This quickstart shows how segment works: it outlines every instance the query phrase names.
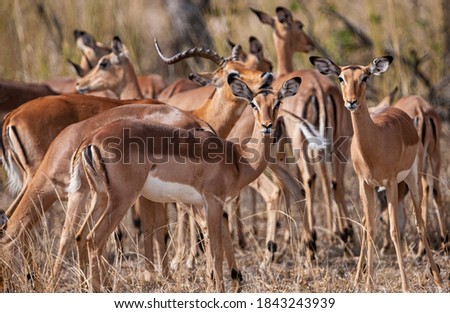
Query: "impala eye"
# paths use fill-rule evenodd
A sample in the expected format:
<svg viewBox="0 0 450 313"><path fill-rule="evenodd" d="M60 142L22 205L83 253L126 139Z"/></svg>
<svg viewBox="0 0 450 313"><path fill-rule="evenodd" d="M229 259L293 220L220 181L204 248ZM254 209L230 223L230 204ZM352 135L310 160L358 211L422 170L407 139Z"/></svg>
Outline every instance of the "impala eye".
<svg viewBox="0 0 450 313"><path fill-rule="evenodd" d="M100 70L101 69L105 69L108 65L109 64L107 60L103 60L99 65Z"/></svg>
<svg viewBox="0 0 450 313"><path fill-rule="evenodd" d="M278 109L281 103L282 102L278 100L278 101L275 102L274 107L273 109L276 110Z"/></svg>
<svg viewBox="0 0 450 313"><path fill-rule="evenodd" d="M342 77L338 77L340 83L343 83L344 81Z"/></svg>
<svg viewBox="0 0 450 313"><path fill-rule="evenodd" d="M364 76L366 77L363 77L361 81L365 83L366 83L369 77L368 76Z"/></svg>
<svg viewBox="0 0 450 313"><path fill-rule="evenodd" d="M252 101L251 103L250 101L250 104L252 108L253 109L257 109L257 108L256 104Z"/></svg>

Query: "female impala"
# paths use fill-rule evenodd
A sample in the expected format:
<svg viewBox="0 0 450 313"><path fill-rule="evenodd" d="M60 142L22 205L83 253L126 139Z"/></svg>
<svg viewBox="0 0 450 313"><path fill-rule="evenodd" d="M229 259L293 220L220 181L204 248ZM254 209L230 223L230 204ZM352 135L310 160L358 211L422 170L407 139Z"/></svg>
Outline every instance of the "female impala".
<svg viewBox="0 0 450 313"><path fill-rule="evenodd" d="M297 92L300 82L299 77L286 81L280 91L276 92L270 89L262 89L254 94L246 84L235 76L229 76L228 82L234 95L248 101L254 110L255 120L253 139L245 146L234 145L209 132L199 131L183 131L159 124L142 122L133 120L125 120L110 124L96 131L81 144L73 158L71 190L75 192L79 185L80 176L85 174L93 192L93 200L91 210L77 236L79 247L86 247L89 253L90 273L94 290L100 290L100 272L101 254L110 234L120 221L127 210L140 194L149 199L160 202L176 201L206 207L201 213L206 221L207 229L206 241L210 240L210 246L217 291L224 291L222 267L223 254L221 221L224 203L236 197L242 188L258 177L264 170L270 157L271 136L281 101ZM121 158L110 162L106 160L111 152L104 143L112 138L118 139L115 157L126 156L128 163ZM148 144L138 147L125 143L124 130L129 130L130 136ZM88 229L87 224L93 218L93 228ZM171 138L171 144L166 146L163 140ZM239 276L238 271L234 268L231 276ZM223 244L231 244L225 236ZM205 147L210 144L214 147L212 151ZM164 155L164 162L159 162ZM175 132L180 135L174 137Z"/></svg>
<svg viewBox="0 0 450 313"><path fill-rule="evenodd" d="M423 173L422 178L423 191L422 212L425 226L427 225L428 199L431 196L436 213L440 248L447 249L448 240L448 231L446 223L446 216L445 211L442 205L441 192L439 187L439 183L441 160L440 151L441 125L441 120L438 114L426 100L419 96L413 95L401 97L393 106L406 112L414 121L419 138L423 146L423 152L424 154L422 166ZM407 186L403 182L399 184L399 219L401 233L405 224L405 218L403 203L408 190ZM387 249L389 242L385 236L383 250ZM418 250L418 254L422 256L424 247L420 244ZM385 204L384 193L378 192L383 204Z"/></svg>
<svg viewBox="0 0 450 313"><path fill-rule="evenodd" d="M386 188L390 225L390 232L395 248L401 276L403 291L408 291L408 285L404 269L398 229L398 196L397 183L405 181L411 192L419 235L428 256L435 281L437 285L442 286L442 281L430 249L422 217L420 204L422 196L421 184L422 152L422 146L410 117L402 110L392 107L388 107L371 115L366 104L366 82L373 75L379 75L386 71L393 59L390 55L374 59L368 66L352 65L339 67L327 58L311 57L310 61L324 75L334 75L339 78L345 106L350 111L354 134L351 146L351 154L353 165L359 180L359 189L364 208L366 235L365 240L362 244L355 282L359 279L365 258L365 250L367 246L367 270L366 289L370 290L372 286L374 277L373 266L374 241L376 233L375 224L374 197L374 187L382 186Z"/></svg>

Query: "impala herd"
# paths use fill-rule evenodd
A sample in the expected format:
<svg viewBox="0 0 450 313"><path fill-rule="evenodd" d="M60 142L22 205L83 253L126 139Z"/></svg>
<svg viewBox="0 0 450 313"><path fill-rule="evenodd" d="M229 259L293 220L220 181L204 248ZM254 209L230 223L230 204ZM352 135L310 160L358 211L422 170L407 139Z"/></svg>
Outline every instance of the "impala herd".
<svg viewBox="0 0 450 313"><path fill-rule="evenodd" d="M168 204L175 204L178 212L176 250L170 265L193 267L197 253L197 232L201 232L206 254L206 275L216 291L224 292L223 255L230 269L233 291L241 290L245 273L241 273L235 256L229 218L236 218L240 246L246 245L239 196L243 188L251 188L262 196L267 208L265 262L270 263L292 242L300 260L310 267L321 239L335 241L347 257L359 256L355 277L356 289L361 276L365 274L365 291L371 291L376 283L374 265L377 209L374 195L385 193L390 236L395 248L403 291L409 291L401 244L405 223L405 195L410 192L419 239L418 253L427 255L434 281L439 288L445 288L439 267L434 260L427 225L428 199L431 195L437 218L440 250L448 252L448 228L439 185L441 121L431 105L419 96L405 96L393 105L385 102L372 109L366 103L366 86L371 78L385 72L393 60L391 56L376 57L368 66L355 65L339 66L327 58L309 57L314 69L295 69L293 63L294 52L310 53L316 46L303 29L303 25L287 8L277 7L275 16L251 8L260 22L272 28L277 61L276 76L272 73L273 63L265 58L262 45L256 37L249 38L249 53L230 41L231 55L225 58L209 48L191 48L168 58L155 38L155 49L163 63L172 64L195 57L208 59L217 66L213 72L194 74L166 85L162 76L156 74L137 76L127 48L117 36L113 38L111 47L96 41L90 33L74 30L75 45L83 52L79 64L69 60L79 78L52 79L41 86L0 80L2 93L0 115L2 119L1 158L11 192L17 195L7 210L0 209L0 289L13 292L24 275L33 281L33 273L39 271L30 249L30 230L57 201L65 201L64 220L56 259L52 272L52 284L59 285L66 255L72 244L76 243L78 262L82 273L79 278L86 291L108 291L108 275L111 266L104 259L106 243L130 208L141 227L147 269L169 275L167 236L168 228ZM358 181L364 215L359 228L350 215L345 195L353 190L345 184L346 162L351 162ZM316 181L320 182L326 213L327 238L317 237L315 217L317 213ZM276 238L277 221L282 211L299 213L302 223L288 228L283 242ZM327 75L337 76L340 87ZM154 261L154 242L158 251ZM186 259L186 246L190 249Z"/></svg>

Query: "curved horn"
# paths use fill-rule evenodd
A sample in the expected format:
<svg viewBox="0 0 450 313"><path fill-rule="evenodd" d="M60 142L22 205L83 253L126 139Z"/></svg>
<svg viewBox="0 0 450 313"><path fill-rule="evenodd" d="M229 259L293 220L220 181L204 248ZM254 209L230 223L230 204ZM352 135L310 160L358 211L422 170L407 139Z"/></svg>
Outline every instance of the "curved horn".
<svg viewBox="0 0 450 313"><path fill-rule="evenodd" d="M194 57L200 57L208 59L214 62L219 65L221 65L227 60L221 56L214 51L210 49L206 48L192 48L188 50L179 53L169 58L164 56L162 53L158 43L156 39L154 39L154 44L160 58L167 64L173 64L187 58Z"/></svg>

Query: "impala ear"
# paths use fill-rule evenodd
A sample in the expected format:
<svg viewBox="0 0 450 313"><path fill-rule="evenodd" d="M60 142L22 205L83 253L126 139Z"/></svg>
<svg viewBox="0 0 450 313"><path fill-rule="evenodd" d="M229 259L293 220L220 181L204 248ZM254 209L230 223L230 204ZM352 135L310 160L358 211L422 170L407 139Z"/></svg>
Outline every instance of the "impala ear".
<svg viewBox="0 0 450 313"><path fill-rule="evenodd" d="M67 59L67 61L70 65L73 71L78 77L82 77L86 75L87 73L77 64L72 61L73 60Z"/></svg>
<svg viewBox="0 0 450 313"><path fill-rule="evenodd" d="M280 23L284 24L291 25L293 21L293 19L291 11L284 7L279 6L279 7L276 8L276 14L278 19Z"/></svg>
<svg viewBox="0 0 450 313"><path fill-rule="evenodd" d="M249 9L254 13L255 13L262 23L270 25L273 29L275 26L275 21L273 17L266 13L252 8Z"/></svg>
<svg viewBox="0 0 450 313"><path fill-rule="evenodd" d="M244 99L250 102L253 100L253 93L250 89L246 84L246 83L241 80L234 75L229 75L227 80L232 92L236 97Z"/></svg>
<svg viewBox="0 0 450 313"><path fill-rule="evenodd" d="M310 61L321 74L326 75L332 75L339 76L339 75L341 71L339 66L338 66L330 60L329 59L315 56L313 56L309 58Z"/></svg>
<svg viewBox="0 0 450 313"><path fill-rule="evenodd" d="M111 46L112 47L112 51L119 59L120 60L128 51L127 49L118 36L115 36L113 39Z"/></svg>
<svg viewBox="0 0 450 313"><path fill-rule="evenodd" d="M389 66L392 62L394 57L390 56L382 56L384 57L377 58L372 61L369 65L369 70L371 74L375 75L379 75L383 73L387 70Z"/></svg>
<svg viewBox="0 0 450 313"><path fill-rule="evenodd" d="M261 43L256 37L252 36L250 36L249 41L249 52L255 55L259 58L264 58L263 47Z"/></svg>
<svg viewBox="0 0 450 313"><path fill-rule="evenodd" d="M282 87L280 91L278 93L278 99L282 99L286 97L294 96L298 91L299 87L301 83L301 78L299 77L294 77L284 82Z"/></svg>
<svg viewBox="0 0 450 313"><path fill-rule="evenodd" d="M261 84L260 85L259 89L264 89L271 88L271 84L272 84L274 78L272 73L270 72L265 72L261 74L262 80Z"/></svg>
<svg viewBox="0 0 450 313"><path fill-rule="evenodd" d="M236 44L237 43L235 43L228 38L227 37L227 42L230 48L232 49Z"/></svg>

